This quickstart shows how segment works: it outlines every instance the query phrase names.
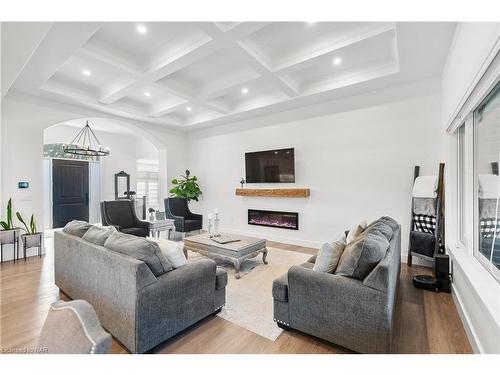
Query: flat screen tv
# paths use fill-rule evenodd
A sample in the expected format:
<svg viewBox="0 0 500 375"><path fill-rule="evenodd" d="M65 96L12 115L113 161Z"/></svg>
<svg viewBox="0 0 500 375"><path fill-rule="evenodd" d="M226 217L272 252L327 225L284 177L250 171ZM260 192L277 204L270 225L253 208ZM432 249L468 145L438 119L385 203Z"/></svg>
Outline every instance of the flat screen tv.
<svg viewBox="0 0 500 375"><path fill-rule="evenodd" d="M295 183L295 173L294 148L288 148L286 149L282 149L254 152L245 153L246 183Z"/></svg>

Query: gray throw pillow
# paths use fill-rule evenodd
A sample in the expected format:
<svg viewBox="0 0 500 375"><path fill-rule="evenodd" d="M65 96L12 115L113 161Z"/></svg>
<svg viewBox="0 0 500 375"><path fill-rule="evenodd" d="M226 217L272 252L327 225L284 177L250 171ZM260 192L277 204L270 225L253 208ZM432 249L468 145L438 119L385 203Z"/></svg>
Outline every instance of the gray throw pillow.
<svg viewBox="0 0 500 375"><path fill-rule="evenodd" d="M313 269L315 271L330 273L333 273L337 267L340 258L346 246L346 237L345 233L341 233L334 241L328 242L322 245L317 255Z"/></svg>
<svg viewBox="0 0 500 375"><path fill-rule="evenodd" d="M388 225L392 228L393 232L398 230L399 229L399 225L393 218L386 216L384 216L379 219L378 220L383 222Z"/></svg>
<svg viewBox="0 0 500 375"><path fill-rule="evenodd" d="M109 236L117 231L115 227L111 226L106 226L102 227L96 226L91 226L83 236L82 239L102 247Z"/></svg>
<svg viewBox="0 0 500 375"><path fill-rule="evenodd" d="M378 231L386 237L389 242L392 239L393 235L393 230L390 225L387 224L383 221L379 219L370 224L365 230L365 232L369 233L374 231Z"/></svg>
<svg viewBox="0 0 500 375"><path fill-rule="evenodd" d="M68 223L67 223L65 227L63 228L63 232L82 238L87 231L92 225L89 223L84 221L74 220Z"/></svg>
<svg viewBox="0 0 500 375"><path fill-rule="evenodd" d="M121 253L142 261L148 266L155 276L158 276L172 270L172 267L162 254L158 245L158 244L149 241L144 238L118 232L110 234L103 246L115 252Z"/></svg>
<svg viewBox="0 0 500 375"><path fill-rule="evenodd" d="M378 231L362 233L357 239L346 246L342 255L335 273L339 275L360 279L364 279L384 257L389 247L389 242L385 236Z"/></svg>

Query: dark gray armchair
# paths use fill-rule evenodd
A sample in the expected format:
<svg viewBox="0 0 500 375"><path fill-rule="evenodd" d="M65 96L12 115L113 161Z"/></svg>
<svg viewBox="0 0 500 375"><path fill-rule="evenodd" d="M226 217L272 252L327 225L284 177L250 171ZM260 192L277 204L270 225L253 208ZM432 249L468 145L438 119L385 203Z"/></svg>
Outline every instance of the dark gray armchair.
<svg viewBox="0 0 500 375"><path fill-rule="evenodd" d="M145 237L149 235L149 223L138 219L135 211L134 202L130 200L118 200L114 201L105 201L101 202L101 218L103 226L114 226L118 231L129 234L141 237Z"/></svg>
<svg viewBox="0 0 500 375"><path fill-rule="evenodd" d="M203 216L199 214L195 214L190 211L186 199L182 198L168 198L164 200L166 216L169 219L173 219L176 231L184 233L196 230L202 230Z"/></svg>

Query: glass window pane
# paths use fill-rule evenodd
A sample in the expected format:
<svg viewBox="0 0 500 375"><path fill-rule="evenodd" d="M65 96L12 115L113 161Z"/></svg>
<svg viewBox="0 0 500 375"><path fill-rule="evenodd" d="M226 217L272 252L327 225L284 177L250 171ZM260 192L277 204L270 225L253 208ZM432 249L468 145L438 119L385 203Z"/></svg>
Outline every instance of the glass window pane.
<svg viewBox="0 0 500 375"><path fill-rule="evenodd" d="M475 141L475 196L477 207L475 211L475 226L477 233L478 242L475 248L475 255L481 263L487 267L494 276L500 276L500 231L499 212L500 186L498 172L498 167L500 159L500 83L487 97L474 113Z"/></svg>

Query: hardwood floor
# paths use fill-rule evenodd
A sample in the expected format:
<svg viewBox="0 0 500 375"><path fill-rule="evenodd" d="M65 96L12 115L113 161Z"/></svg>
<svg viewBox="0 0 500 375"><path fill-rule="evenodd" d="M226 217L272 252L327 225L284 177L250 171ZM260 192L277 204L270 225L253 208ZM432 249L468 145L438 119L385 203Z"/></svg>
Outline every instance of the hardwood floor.
<svg viewBox="0 0 500 375"><path fill-rule="evenodd" d="M457 311L450 294L434 293L413 288L411 277L415 274L430 273L429 269L417 266L409 267L402 263L401 276L396 305L394 337L394 353L471 353L472 351ZM52 249L50 242L47 247L47 255L41 258L31 257L25 262L6 262L0 265L0 352L17 348L34 346L47 314L50 304L58 299L67 299L54 284ZM200 354L239 353L243 354L258 353L274 354L285 353L351 353L346 349L295 331L284 331L274 342L219 317L210 317L153 349L152 353L187 353ZM274 243L269 246L290 250L314 254L316 250L303 247ZM126 349L114 339L112 349L112 353L127 353Z"/></svg>

